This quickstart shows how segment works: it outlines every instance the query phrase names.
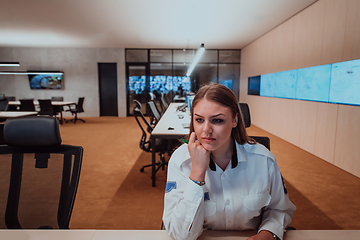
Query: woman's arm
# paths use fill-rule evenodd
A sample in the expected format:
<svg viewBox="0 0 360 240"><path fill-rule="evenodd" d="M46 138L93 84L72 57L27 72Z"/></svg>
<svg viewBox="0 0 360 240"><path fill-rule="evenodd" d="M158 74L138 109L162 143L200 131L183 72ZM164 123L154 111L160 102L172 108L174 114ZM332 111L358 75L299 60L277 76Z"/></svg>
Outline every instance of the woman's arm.
<svg viewBox="0 0 360 240"><path fill-rule="evenodd" d="M169 160L167 185L164 202L163 222L169 236L175 239L196 239L202 233L204 220L204 209L203 205L204 199L204 192L202 187L193 182L176 166L172 162L176 156Z"/></svg>
<svg viewBox="0 0 360 240"><path fill-rule="evenodd" d="M163 221L168 234L172 237L178 239L196 239L203 232L204 214L204 194L203 187L193 182L192 180L203 182L205 178L205 173L210 161L210 153L202 147L199 143L195 141L195 133L190 134L188 149L192 161L181 167L179 163L187 159L178 159L180 156L175 151L169 162L168 169L167 190L165 195Z"/></svg>
<svg viewBox="0 0 360 240"><path fill-rule="evenodd" d="M290 224L293 216L293 212L297 209L296 208L289 199L288 195L287 190L283 181L282 176L276 161L270 169L269 172L270 183L271 181L270 190L271 200L268 206L264 210L261 224L259 227L259 232L265 230L269 231L275 234L281 239L283 238L284 229Z"/></svg>

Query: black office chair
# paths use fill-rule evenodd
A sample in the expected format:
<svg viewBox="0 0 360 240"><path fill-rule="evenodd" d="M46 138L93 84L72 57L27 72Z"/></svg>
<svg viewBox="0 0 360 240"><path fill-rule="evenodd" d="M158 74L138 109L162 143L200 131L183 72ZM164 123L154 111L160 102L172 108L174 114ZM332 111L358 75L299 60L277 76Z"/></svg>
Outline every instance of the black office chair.
<svg viewBox="0 0 360 240"><path fill-rule="evenodd" d="M20 111L35 111L35 106L33 100L34 99L20 99Z"/></svg>
<svg viewBox="0 0 360 240"><path fill-rule="evenodd" d="M150 124L153 126L155 126L160 119L161 117L159 110L158 110L154 101L149 101L147 104L147 108L149 113L150 119Z"/></svg>
<svg viewBox="0 0 360 240"><path fill-rule="evenodd" d="M136 104L133 110L133 114L139 126L142 131L142 134L139 145L142 150L148 152L152 152L151 139L151 133L153 129L149 122L146 119L142 112L140 111L141 107L141 103L136 100L133 100ZM156 150L160 157L160 162L159 160L156 164L157 167L155 172L157 172L161 167L163 171L166 164L167 166L167 162L164 155L168 150L168 141L164 139L156 139ZM140 172L143 172L146 167L150 167L153 165L151 164L147 164L149 165L144 165L140 170Z"/></svg>
<svg viewBox="0 0 360 240"><path fill-rule="evenodd" d="M47 115L51 116L55 115L54 113L54 109L50 99L38 99L40 108L40 111L37 113L40 115Z"/></svg>
<svg viewBox="0 0 360 240"><path fill-rule="evenodd" d="M164 93L161 93L160 100L159 100L161 108L161 114L163 114L166 110L167 109L169 104L166 102L165 95Z"/></svg>
<svg viewBox="0 0 360 240"><path fill-rule="evenodd" d="M58 115L59 114L63 111L64 111L63 106L61 106L53 105L54 113L54 115ZM51 96L51 101L64 101L64 98L61 96L53 96L52 98Z"/></svg>
<svg viewBox="0 0 360 240"><path fill-rule="evenodd" d="M2 99L0 99L0 111L7 111L8 109L8 99L6 98Z"/></svg>
<svg viewBox="0 0 360 240"><path fill-rule="evenodd" d="M251 120L249 107L247 103L239 103L240 110L242 114L244 122L245 127L247 128L251 126ZM248 136L253 139L257 142L263 145L269 150L270 150L270 140L268 137L264 136Z"/></svg>
<svg viewBox="0 0 360 240"><path fill-rule="evenodd" d="M59 130L59 123L57 118L46 116L35 116L31 117L25 117L8 119L5 124L4 131L4 137L6 145L0 145L0 157L1 166L3 173L7 168L10 173L10 178L7 174L0 176L6 179L10 184L6 184L2 179L3 190L9 189L0 194L3 198L7 197L5 217L0 218L5 220L6 227L9 229L19 229L23 228L30 229L50 229L55 228L64 229L68 229L77 190L83 154L83 148L79 146L61 145L61 138Z"/></svg>
<svg viewBox="0 0 360 240"><path fill-rule="evenodd" d="M69 107L69 109L65 111L69 111L73 114L71 115L75 115L75 117L74 118L69 120L64 120L67 122L71 121L72 122L76 123L77 121L78 120L79 120L85 123L85 120L81 119L77 117L77 114L80 113L84 112L83 106L84 98L86 97L81 97L78 99L78 103L77 103L75 108L73 108Z"/></svg>

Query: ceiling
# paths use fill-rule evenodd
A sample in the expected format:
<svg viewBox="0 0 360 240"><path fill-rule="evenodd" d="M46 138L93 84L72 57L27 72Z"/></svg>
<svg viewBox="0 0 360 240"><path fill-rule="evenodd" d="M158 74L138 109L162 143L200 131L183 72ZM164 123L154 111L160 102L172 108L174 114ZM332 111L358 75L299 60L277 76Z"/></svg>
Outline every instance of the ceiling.
<svg viewBox="0 0 360 240"><path fill-rule="evenodd" d="M98 48L198 48L202 42L208 49L240 49L296 14L315 2L317 0L0 0L0 47L75 47Z"/></svg>

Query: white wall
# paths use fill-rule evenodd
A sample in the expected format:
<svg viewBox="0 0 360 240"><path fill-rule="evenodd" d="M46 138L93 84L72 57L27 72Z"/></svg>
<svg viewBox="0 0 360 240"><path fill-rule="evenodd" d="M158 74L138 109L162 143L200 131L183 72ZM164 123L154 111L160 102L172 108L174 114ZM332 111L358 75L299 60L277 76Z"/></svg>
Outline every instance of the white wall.
<svg viewBox="0 0 360 240"><path fill-rule="evenodd" d="M360 107L334 104L254 96L247 96L248 77L257 75L338 62L356 59L360 59L360 0L320 0L244 48L243 47L241 55L240 100L249 104L253 124L329 162L355 175L360 177L360 148L358 142L360 135Z"/></svg>
<svg viewBox="0 0 360 240"><path fill-rule="evenodd" d="M60 90L31 90L29 85L28 76L24 75L0 75L0 93L10 96L14 96L18 99L23 98L31 98L38 99L51 98L51 96L63 96L65 101L77 101L79 97L85 97L84 106L85 112L80 116L99 116L100 112L99 107L98 72L97 62L117 62L118 98L118 109L119 117L126 117L126 93L125 64L124 49L101 49L79 48L0 48L0 61L16 61L20 62L21 67L1 67L1 70L59 70L64 72L64 89Z"/></svg>

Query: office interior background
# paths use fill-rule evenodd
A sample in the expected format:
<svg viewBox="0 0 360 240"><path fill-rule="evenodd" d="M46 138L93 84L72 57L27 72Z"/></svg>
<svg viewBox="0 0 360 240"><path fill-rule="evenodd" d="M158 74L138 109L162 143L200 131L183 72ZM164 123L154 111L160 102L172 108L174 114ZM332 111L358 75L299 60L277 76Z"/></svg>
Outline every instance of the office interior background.
<svg viewBox="0 0 360 240"><path fill-rule="evenodd" d="M209 48L214 51L238 51L240 55L240 62L230 62L239 66L234 72L234 79L233 90L241 102L249 103L252 124L274 135L279 137L300 148L360 178L360 149L357 142L360 132L360 106L325 103L309 101L253 96L247 94L249 77L269 73L358 59L360 58L360 0L320 0L318 1L308 1L305 7L280 23L241 47L230 46L225 43ZM84 105L86 110L82 116L89 117L95 117L100 116L99 98L98 63L116 63L117 89L117 101L118 117L126 117L128 113L127 77L126 73L127 67L125 52L132 49L140 49L153 51L181 49L196 50L198 42L189 45L159 47L150 45L146 47L129 46L104 48L98 47L86 47L13 46L9 43L0 43L0 61L18 61L21 65L20 70L58 70L64 72L64 88L60 90L30 90L27 76L13 75L0 75L0 92L10 96L20 96L26 98L49 98L55 95L61 95L67 100L76 100L80 95L86 98ZM218 70L212 70L214 74L206 78L212 80L220 81ZM229 22L233 32L237 30L236 24ZM218 66L222 64L217 58L215 63L206 62ZM1 70L15 70L8 68L2 68ZM205 49L207 44L204 39Z"/></svg>

